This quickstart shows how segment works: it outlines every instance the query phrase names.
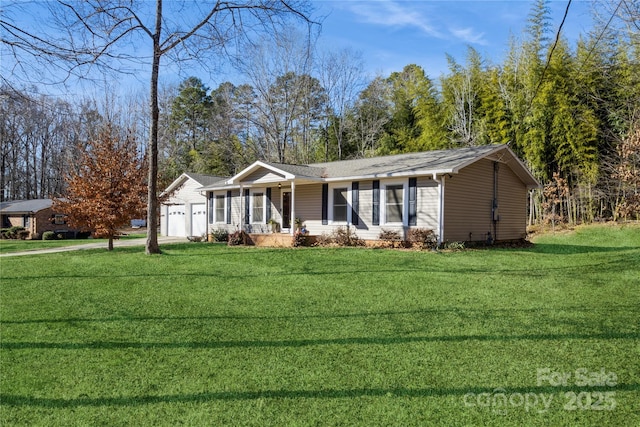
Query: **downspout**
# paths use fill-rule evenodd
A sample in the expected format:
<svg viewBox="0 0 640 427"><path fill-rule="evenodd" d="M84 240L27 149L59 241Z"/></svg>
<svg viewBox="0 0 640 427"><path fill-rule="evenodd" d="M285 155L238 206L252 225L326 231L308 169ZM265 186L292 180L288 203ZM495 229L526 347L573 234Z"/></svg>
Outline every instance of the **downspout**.
<svg viewBox="0 0 640 427"><path fill-rule="evenodd" d="M440 183L440 189L439 193L440 198L439 209L439 222L438 227L437 246L439 247L443 244L444 222L444 201L445 179L445 175L441 175L439 183ZM434 173L434 180L437 180L436 176Z"/></svg>
<svg viewBox="0 0 640 427"><path fill-rule="evenodd" d="M295 234L296 221L295 212L295 180L291 180L291 203L290 224L290 233L293 237Z"/></svg>
<svg viewBox="0 0 640 427"><path fill-rule="evenodd" d="M499 219L498 206L498 179L499 163L495 160L493 166L494 171L493 178L493 191L492 212L493 236L492 240L493 242L497 241L498 237L497 232L497 223Z"/></svg>

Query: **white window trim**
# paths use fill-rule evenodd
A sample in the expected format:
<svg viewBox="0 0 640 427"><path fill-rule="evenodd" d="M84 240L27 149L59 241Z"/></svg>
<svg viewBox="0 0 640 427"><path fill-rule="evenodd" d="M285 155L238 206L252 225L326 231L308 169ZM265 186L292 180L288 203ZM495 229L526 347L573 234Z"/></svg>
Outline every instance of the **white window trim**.
<svg viewBox="0 0 640 427"><path fill-rule="evenodd" d="M408 226L408 183L406 179L402 180L393 180L381 182L380 207L380 224L383 225ZM398 186L402 185L403 188L402 195L403 193L402 222L386 222L387 214L386 209L387 201L386 192L388 186Z"/></svg>
<svg viewBox="0 0 640 427"><path fill-rule="evenodd" d="M249 206L250 224L266 224L266 206L267 202L266 197L266 188L250 188ZM254 205L254 193L262 193L263 204L262 209L262 221L258 222L254 221L253 209Z"/></svg>
<svg viewBox="0 0 640 427"><path fill-rule="evenodd" d="M214 201L213 206L213 223L216 224L222 224L226 223L227 205L228 201L226 195L226 193L214 193L213 197ZM217 217L217 209L216 204L218 196L219 197L223 197L224 203L224 211L221 219Z"/></svg>
<svg viewBox="0 0 640 427"><path fill-rule="evenodd" d="M328 193L328 224L333 225L351 225L352 221L352 182L339 182L341 183L329 184ZM334 189L346 188L347 192L347 221L334 221L333 217L334 207Z"/></svg>

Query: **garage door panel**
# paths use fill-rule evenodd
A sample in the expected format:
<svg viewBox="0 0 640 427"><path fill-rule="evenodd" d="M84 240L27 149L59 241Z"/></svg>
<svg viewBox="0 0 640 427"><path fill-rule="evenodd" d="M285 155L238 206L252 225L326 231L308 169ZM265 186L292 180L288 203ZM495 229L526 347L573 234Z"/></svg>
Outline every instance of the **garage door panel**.
<svg viewBox="0 0 640 427"><path fill-rule="evenodd" d="M191 204L191 236L202 236L206 235L206 206L203 202L202 204L198 203L199 204Z"/></svg>
<svg viewBox="0 0 640 427"><path fill-rule="evenodd" d="M169 236L186 237L186 230L185 205L172 205L168 206L167 225L167 235Z"/></svg>

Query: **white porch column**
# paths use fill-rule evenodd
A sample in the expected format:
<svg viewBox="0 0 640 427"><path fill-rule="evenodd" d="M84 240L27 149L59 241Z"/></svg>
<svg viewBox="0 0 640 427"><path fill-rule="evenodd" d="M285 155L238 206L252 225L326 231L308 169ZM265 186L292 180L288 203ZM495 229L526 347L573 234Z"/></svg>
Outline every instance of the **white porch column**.
<svg viewBox="0 0 640 427"><path fill-rule="evenodd" d="M291 182L291 219L290 234L293 236L295 232L295 226L296 228L295 219L296 219L295 212L295 182L293 179Z"/></svg>
<svg viewBox="0 0 640 427"><path fill-rule="evenodd" d="M240 219L239 230L245 230L245 210L244 206L245 202L244 193L244 188L242 184L240 184L240 210L239 217Z"/></svg>

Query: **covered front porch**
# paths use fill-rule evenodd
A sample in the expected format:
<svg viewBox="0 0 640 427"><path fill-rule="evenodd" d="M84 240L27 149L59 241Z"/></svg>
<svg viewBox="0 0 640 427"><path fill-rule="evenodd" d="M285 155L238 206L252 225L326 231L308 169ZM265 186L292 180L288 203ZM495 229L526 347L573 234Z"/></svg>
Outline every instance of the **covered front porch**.
<svg viewBox="0 0 640 427"><path fill-rule="evenodd" d="M321 186L320 174L311 167L288 165L277 165L257 162L223 183L201 189L207 196L207 206L208 230L225 230L231 233L241 230L251 235L254 243L267 242L278 245L290 244L291 238L297 230L301 229L308 218L300 217L305 210L307 215L318 210L309 210L308 207L318 205L315 201L319 195L310 195L310 188L314 194ZM307 193L307 198L299 198L299 191ZM309 173L314 173L319 176L309 176Z"/></svg>

